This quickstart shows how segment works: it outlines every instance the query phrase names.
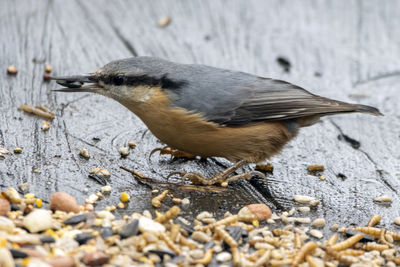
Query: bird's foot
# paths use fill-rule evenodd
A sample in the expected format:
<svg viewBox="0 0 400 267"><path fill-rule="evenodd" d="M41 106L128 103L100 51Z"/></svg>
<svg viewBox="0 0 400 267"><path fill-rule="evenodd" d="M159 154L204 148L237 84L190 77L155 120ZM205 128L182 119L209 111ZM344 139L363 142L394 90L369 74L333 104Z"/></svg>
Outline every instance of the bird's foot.
<svg viewBox="0 0 400 267"><path fill-rule="evenodd" d="M228 186L230 182L241 180L249 180L254 176L258 176L264 178L266 178L264 174L260 172L256 171L251 171L253 172L248 172L231 176L226 175L222 173L217 174L212 177L206 177L199 173L191 172L173 172L168 175L167 179L174 175L180 175L183 184L186 180L190 180L193 184L200 185L207 185L205 186L219 184L224 187Z"/></svg>
<svg viewBox="0 0 400 267"><path fill-rule="evenodd" d="M194 159L196 156L193 155L185 152L180 151L176 149L172 148L168 146L164 146L166 147L152 149L151 153L150 151L149 160L153 154L158 151L160 152L160 155L171 155L172 157L181 158Z"/></svg>

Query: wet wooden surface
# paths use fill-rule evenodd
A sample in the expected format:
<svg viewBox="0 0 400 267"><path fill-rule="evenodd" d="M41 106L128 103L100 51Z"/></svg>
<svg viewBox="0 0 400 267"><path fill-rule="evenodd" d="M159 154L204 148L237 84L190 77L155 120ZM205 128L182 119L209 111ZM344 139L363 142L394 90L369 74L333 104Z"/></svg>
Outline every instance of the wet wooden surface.
<svg viewBox="0 0 400 267"><path fill-rule="evenodd" d="M399 195L400 189L400 109L399 105L400 59L400 36L397 29L400 24L400 2L396 1L235 1L27 1L0 1L0 147L11 149L22 146L23 152L0 159L0 182L2 189L28 182L32 192L45 200L55 191L65 191L75 196L81 204L89 194L100 190L101 185L87 177L93 167L104 167L112 173L110 184L113 188L111 195L98 202L99 207L117 204L120 192L127 191L133 197L128 208L116 213L129 214L135 210L151 209L151 188L138 182L128 173L118 167L123 166L139 171L163 183L168 173L179 170L196 171L211 175L230 163L222 159L209 159L205 162L197 160L193 161L172 160L167 156L154 155L150 162L147 157L153 148L163 146L134 115L113 100L89 94L68 94L51 92L58 86L53 82L44 82L42 77L45 64L50 64L58 75L90 72L114 59L145 55L155 56L185 63L198 63L255 73L262 76L283 79L307 88L312 92L336 99L377 106L386 117L375 117L364 115L345 115L326 118L320 123L302 130L298 137L279 155L271 160L275 168L273 175L268 175L268 181L236 182L220 193L183 190L178 186L153 185L154 189L168 188L178 197L189 197L192 203L186 215L208 209L220 218L226 210L233 211L248 203L265 202L276 211L288 210L295 204L291 201L296 194L315 196L323 203L311 213L312 218L324 216L329 224L338 223L342 225L365 224L373 214L382 214L384 225L393 228L392 219L400 215ZM57 114L48 132L41 131L42 119L17 110L18 106L24 104L47 106ZM311 164L325 164L324 181L307 173L306 167ZM121 146L126 146L129 141L137 142L137 146L127 158L121 158L118 151ZM383 194L393 197L392 205L381 205L373 202L373 198ZM357 150L350 143L337 137L343 134L359 141L361 145ZM158 19L170 15L172 23L163 29L157 26ZM288 73L277 61L278 56L290 60L291 67ZM16 76L6 75L6 67L12 63L20 70ZM88 161L77 154L81 148L87 148L92 156ZM160 210L166 210L172 202L167 200ZM34 173L33 169L41 170L40 174ZM178 178L171 181L179 184Z"/></svg>

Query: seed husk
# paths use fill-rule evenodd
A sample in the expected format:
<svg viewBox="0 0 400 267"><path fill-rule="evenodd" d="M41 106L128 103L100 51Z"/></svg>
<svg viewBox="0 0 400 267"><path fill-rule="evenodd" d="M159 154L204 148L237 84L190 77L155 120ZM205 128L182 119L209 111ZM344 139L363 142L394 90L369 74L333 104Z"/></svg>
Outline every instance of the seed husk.
<svg viewBox="0 0 400 267"><path fill-rule="evenodd" d="M11 75L16 75L18 73L18 69L13 65L11 65L7 67L7 73Z"/></svg>
<svg viewBox="0 0 400 267"><path fill-rule="evenodd" d="M158 22L158 26L160 27L164 27L168 26L171 22L171 17L167 16L163 16L165 17L161 17Z"/></svg>

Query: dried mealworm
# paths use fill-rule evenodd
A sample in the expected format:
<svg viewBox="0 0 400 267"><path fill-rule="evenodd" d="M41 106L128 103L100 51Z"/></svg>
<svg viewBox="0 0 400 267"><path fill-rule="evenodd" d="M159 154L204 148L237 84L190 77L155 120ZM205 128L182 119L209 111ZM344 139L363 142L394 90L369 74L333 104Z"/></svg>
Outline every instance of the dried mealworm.
<svg viewBox="0 0 400 267"><path fill-rule="evenodd" d="M380 228L370 227L356 227L354 228L350 228L353 230L358 231L363 233L374 237L379 238L380 236L381 229Z"/></svg>
<svg viewBox="0 0 400 267"><path fill-rule="evenodd" d="M269 261L268 266L273 266L271 267L279 266L283 266L292 264L292 259L288 259L278 260L273 259Z"/></svg>
<svg viewBox="0 0 400 267"><path fill-rule="evenodd" d="M301 247L302 243L301 238L300 240L300 235L299 233L295 233L294 236L294 246L297 250L298 249Z"/></svg>
<svg viewBox="0 0 400 267"><path fill-rule="evenodd" d="M175 241L180 231L181 227L181 225L179 224L174 224L171 226L170 233L170 237L172 241Z"/></svg>
<svg viewBox="0 0 400 267"><path fill-rule="evenodd" d="M337 235L339 234L334 234L330 236L327 242L329 246L334 246L332 245L336 244L337 241L339 236Z"/></svg>
<svg viewBox="0 0 400 267"><path fill-rule="evenodd" d="M332 246L330 247L333 249L338 251L346 249L351 247L359 241L364 237L364 234L360 233L359 233L343 241Z"/></svg>
<svg viewBox="0 0 400 267"><path fill-rule="evenodd" d="M360 256L364 254L366 252L361 250L355 249L347 249L339 252L340 257L345 256Z"/></svg>
<svg viewBox="0 0 400 267"><path fill-rule="evenodd" d="M216 222L203 227L198 230L204 231L208 229L212 229L221 225L229 225L237 222L239 218L238 215L234 215L227 217Z"/></svg>
<svg viewBox="0 0 400 267"><path fill-rule="evenodd" d="M336 250L329 246L328 246L325 251L330 256L336 259L340 262L346 265L350 265L356 262L357 259L351 256L342 255Z"/></svg>
<svg viewBox="0 0 400 267"><path fill-rule="evenodd" d="M155 221L163 224L167 222L171 219L177 216L180 212L180 208L177 206L173 206L166 212L155 219Z"/></svg>
<svg viewBox="0 0 400 267"><path fill-rule="evenodd" d="M321 259L307 255L306 258L306 260L309 266L312 267L324 267L324 263L323 263L322 259Z"/></svg>
<svg viewBox="0 0 400 267"><path fill-rule="evenodd" d="M373 227L381 221L381 216L379 215L373 215L370 219L367 225L367 227Z"/></svg>
<svg viewBox="0 0 400 267"><path fill-rule="evenodd" d="M303 245L298 251L293 260L292 264L293 266L297 266L299 264L304 260L306 256L310 254L317 248L317 244L314 242L310 241Z"/></svg>
<svg viewBox="0 0 400 267"><path fill-rule="evenodd" d="M369 242L365 244L361 247L365 250L370 251L374 250L379 251L383 251L390 248L388 247L390 246L386 245L379 244L375 242Z"/></svg>
<svg viewBox="0 0 400 267"><path fill-rule="evenodd" d="M233 266L240 266L241 264L241 256L238 248L236 247L231 247L231 251L233 259Z"/></svg>
<svg viewBox="0 0 400 267"><path fill-rule="evenodd" d="M152 199L152 205L155 207L160 207L161 205L161 201L166 197L169 192L170 191L167 190L163 191L163 192Z"/></svg>
<svg viewBox="0 0 400 267"><path fill-rule="evenodd" d="M307 170L310 172L315 172L324 171L324 165L311 165L307 167Z"/></svg>
<svg viewBox="0 0 400 267"><path fill-rule="evenodd" d="M205 266L207 266L211 261L213 257L214 248L213 250L212 248L205 251L207 252L204 253L204 257L193 262L196 264L201 264Z"/></svg>
<svg viewBox="0 0 400 267"><path fill-rule="evenodd" d="M25 105L20 105L18 109L22 110L26 112L34 114L45 118L52 119L55 117L55 114L51 112L46 108L41 106L35 106L35 107L24 104Z"/></svg>
<svg viewBox="0 0 400 267"><path fill-rule="evenodd" d="M220 226L215 228L215 232L230 246L228 247L237 247L238 245L238 244L230 235L223 227L224 226Z"/></svg>
<svg viewBox="0 0 400 267"><path fill-rule="evenodd" d="M290 231L279 229L275 229L272 231L275 236L288 235L292 234L292 232Z"/></svg>
<svg viewBox="0 0 400 267"><path fill-rule="evenodd" d="M255 266L263 266L267 263L269 259L271 254L271 250L266 250L268 251L265 251L261 257L259 257L255 263Z"/></svg>
<svg viewBox="0 0 400 267"><path fill-rule="evenodd" d="M382 244L387 245L388 245L391 249L394 245L389 242L385 239L386 230L385 229L381 229L381 230L380 234L379 239Z"/></svg>
<svg viewBox="0 0 400 267"><path fill-rule="evenodd" d="M173 252L179 255L180 253L181 255L181 251L178 246L174 244L174 242L170 239L169 235L168 237L165 233L161 233L163 234L160 234L160 237Z"/></svg>

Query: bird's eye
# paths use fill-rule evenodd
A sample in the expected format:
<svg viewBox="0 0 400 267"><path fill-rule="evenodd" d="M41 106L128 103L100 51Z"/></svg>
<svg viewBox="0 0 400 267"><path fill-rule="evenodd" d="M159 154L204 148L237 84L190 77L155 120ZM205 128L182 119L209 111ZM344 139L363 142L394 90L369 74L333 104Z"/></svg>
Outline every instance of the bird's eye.
<svg viewBox="0 0 400 267"><path fill-rule="evenodd" d="M123 77L118 75L119 76L115 76L112 80L113 84L117 85L118 86L123 84L124 83L124 79Z"/></svg>

